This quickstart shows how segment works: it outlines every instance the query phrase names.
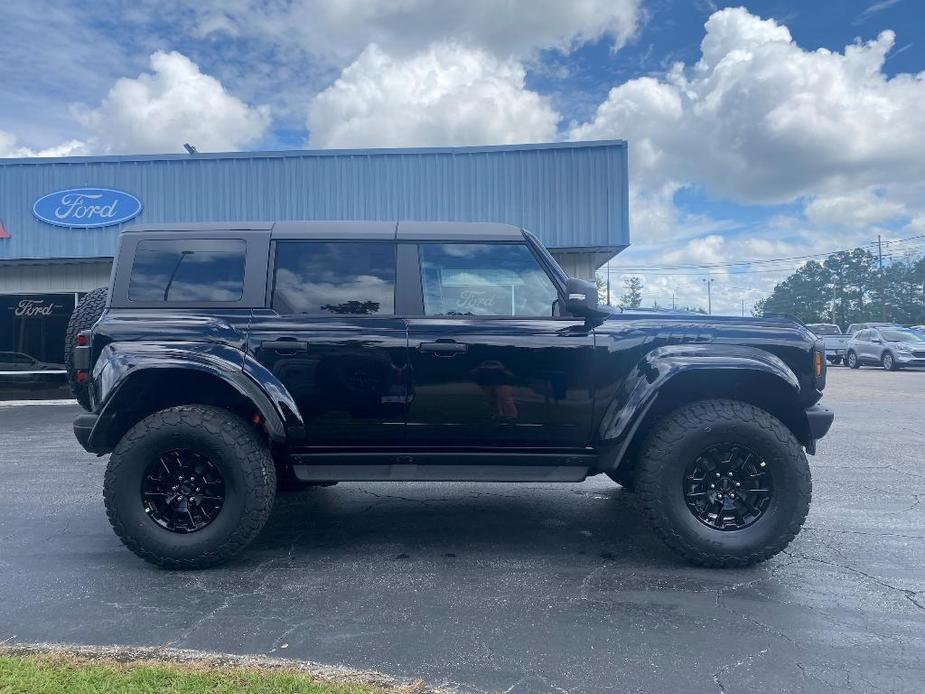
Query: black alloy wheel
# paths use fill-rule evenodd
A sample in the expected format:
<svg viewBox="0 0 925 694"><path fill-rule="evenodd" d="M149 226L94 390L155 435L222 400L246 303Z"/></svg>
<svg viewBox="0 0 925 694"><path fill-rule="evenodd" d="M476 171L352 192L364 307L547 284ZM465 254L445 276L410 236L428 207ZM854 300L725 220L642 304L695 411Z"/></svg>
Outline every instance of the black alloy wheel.
<svg viewBox="0 0 925 694"><path fill-rule="evenodd" d="M186 449L175 449L166 452L148 465L141 483L141 500L146 514L161 527L176 533L191 533L203 529L215 520L221 510L225 500L225 482L219 470L213 462L199 453Z"/></svg>
<svg viewBox="0 0 925 694"><path fill-rule="evenodd" d="M702 523L713 530L734 531L744 529L758 520L765 512L771 503L773 491L771 474L766 462L748 448L734 443L724 443L711 446L693 460L687 467L683 481L685 501L690 512Z"/></svg>

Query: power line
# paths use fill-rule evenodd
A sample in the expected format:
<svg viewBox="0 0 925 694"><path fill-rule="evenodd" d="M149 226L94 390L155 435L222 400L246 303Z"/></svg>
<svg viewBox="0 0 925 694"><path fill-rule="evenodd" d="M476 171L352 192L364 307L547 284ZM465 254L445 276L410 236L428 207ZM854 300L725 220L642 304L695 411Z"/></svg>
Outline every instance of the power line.
<svg viewBox="0 0 925 694"><path fill-rule="evenodd" d="M848 253L859 248L864 248L878 246L878 242L875 241L848 249L842 249L814 254L740 261L733 261L722 263L636 266L608 265L608 267L619 271L638 271L642 272L645 267L661 270L690 269L716 269L749 265L759 265L800 260L823 257L827 257L841 253ZM925 239L925 234L899 239L882 241L881 244L902 244L921 239Z"/></svg>

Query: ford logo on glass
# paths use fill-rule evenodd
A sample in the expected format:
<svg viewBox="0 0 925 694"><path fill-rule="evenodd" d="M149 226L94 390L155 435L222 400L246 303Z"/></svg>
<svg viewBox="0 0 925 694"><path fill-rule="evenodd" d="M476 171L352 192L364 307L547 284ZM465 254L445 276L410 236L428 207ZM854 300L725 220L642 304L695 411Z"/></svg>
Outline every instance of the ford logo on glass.
<svg viewBox="0 0 925 694"><path fill-rule="evenodd" d="M36 218L51 225L72 228L95 228L116 225L127 221L138 215L142 209L142 202L131 194L117 190L105 188L77 188L58 191L44 196L35 201L32 212Z"/></svg>

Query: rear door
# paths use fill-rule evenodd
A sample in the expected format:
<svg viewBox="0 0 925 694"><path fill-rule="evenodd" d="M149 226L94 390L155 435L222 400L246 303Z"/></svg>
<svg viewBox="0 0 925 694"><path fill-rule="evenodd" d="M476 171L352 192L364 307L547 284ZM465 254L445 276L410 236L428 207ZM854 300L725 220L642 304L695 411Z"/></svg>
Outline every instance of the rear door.
<svg viewBox="0 0 925 694"><path fill-rule="evenodd" d="M395 267L394 223L379 239L351 240L318 240L282 239L273 241L270 308L255 313L248 335L248 351L287 389L305 422L305 443L312 446L353 447L402 444L408 389L407 341L404 321L395 316Z"/></svg>
<svg viewBox="0 0 925 694"><path fill-rule="evenodd" d="M587 445L592 414L593 386L591 375L593 334L580 319L555 316L561 292L527 242L472 243L458 242L420 242L418 263L423 295L421 316L408 318L409 351L413 380L407 432L409 444L430 447L474 448L507 447L579 448Z"/></svg>

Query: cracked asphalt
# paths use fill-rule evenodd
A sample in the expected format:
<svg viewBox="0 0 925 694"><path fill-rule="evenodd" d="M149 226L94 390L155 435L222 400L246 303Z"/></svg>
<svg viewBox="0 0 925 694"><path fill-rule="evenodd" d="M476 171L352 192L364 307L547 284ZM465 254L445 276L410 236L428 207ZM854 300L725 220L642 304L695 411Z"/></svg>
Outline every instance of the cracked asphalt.
<svg viewBox="0 0 925 694"><path fill-rule="evenodd" d="M850 371L832 367L825 402L838 413L834 429L811 460L815 497L805 529L783 555L748 570L704 570L678 561L653 535L630 495L603 477L569 485L346 484L280 496L265 532L238 561L214 571L169 573L149 566L120 546L106 519L100 492L106 459L83 453L70 433L77 406L0 406L0 641L175 647L303 659L425 680L431 687L460 692L816 692L921 692L925 687L925 397L925 372Z"/></svg>

